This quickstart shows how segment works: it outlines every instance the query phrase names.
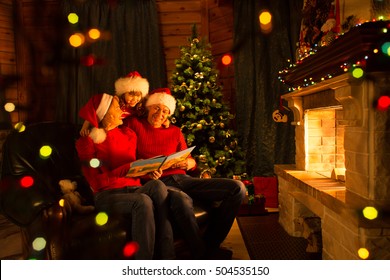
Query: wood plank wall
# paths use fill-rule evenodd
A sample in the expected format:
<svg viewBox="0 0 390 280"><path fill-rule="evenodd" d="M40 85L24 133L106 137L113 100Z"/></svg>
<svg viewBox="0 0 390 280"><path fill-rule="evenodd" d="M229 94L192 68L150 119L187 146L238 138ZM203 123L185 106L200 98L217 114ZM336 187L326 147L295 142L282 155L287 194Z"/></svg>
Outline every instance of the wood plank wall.
<svg viewBox="0 0 390 280"><path fill-rule="evenodd" d="M55 57L55 45L53 49L52 42L59 42L57 36L61 36L61 31L56 31L56 18L60 0L41 0L38 9L35 0L0 0L0 36L1 41L0 50L0 74L20 74L24 78L18 84L7 89L6 96L7 101L15 102L21 109L11 113L13 123L20 121L32 121L54 120L54 113L46 104L55 104L56 84L55 74L58 69L42 67L48 59ZM209 41L212 47L212 52L215 57L215 64L221 73L219 81L222 85L225 99L230 105L234 113L234 75L233 66L225 67L220 63L221 56L231 50L233 37L233 17L232 0L156 0L160 25L160 33L165 55L167 83L170 84L170 78L175 67L174 60L180 58L180 46L188 44L188 39L191 35L192 25L197 23L199 35ZM12 12L17 15L17 25L13 26ZM15 27L21 28L15 35ZM52 41L47 38L54 36ZM16 50L14 43L16 39Z"/></svg>
<svg viewBox="0 0 390 280"><path fill-rule="evenodd" d="M14 32L13 15L13 0L0 0L0 64L1 90L0 94L4 95L2 97L2 101L12 102L17 105L18 103L18 98L17 83L13 83L8 86L4 83L8 76L14 76L17 74L16 65L15 36ZM4 116L9 116L9 121L15 122L19 121L19 114L17 109L9 114L1 114ZM0 110L4 110L4 104L0 104ZM1 122L8 121L6 120L1 120Z"/></svg>
<svg viewBox="0 0 390 280"><path fill-rule="evenodd" d="M171 83L170 78L175 68L174 60L180 58L180 46L184 45L188 45L188 39L191 35L192 27L193 24L197 24L199 36L206 39L211 45L212 49L212 53L215 58L215 65L220 72L219 81L223 87L224 100L229 103L234 102L234 73L233 64L228 67L222 65L221 58L224 54L229 53L232 47L233 39L233 15L232 0L189 0L185 1L173 0L156 0L159 15L160 27L160 32L166 60L167 80L169 86Z"/></svg>

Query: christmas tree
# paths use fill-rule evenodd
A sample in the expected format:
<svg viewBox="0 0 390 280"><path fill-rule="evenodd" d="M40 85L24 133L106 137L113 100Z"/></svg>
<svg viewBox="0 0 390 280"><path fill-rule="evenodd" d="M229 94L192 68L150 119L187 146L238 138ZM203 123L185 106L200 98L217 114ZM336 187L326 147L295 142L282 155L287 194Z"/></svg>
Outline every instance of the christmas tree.
<svg viewBox="0 0 390 280"><path fill-rule="evenodd" d="M229 106L223 102L222 88L218 83L218 70L214 67L213 58L211 52L211 46L202 39L198 39L196 25L194 25L192 31L192 36L188 38L189 46L180 46L181 57L175 61L176 67L172 75L172 94L177 100L177 105L172 122L176 125L180 127L186 139L188 146L196 146L192 154L197 161L201 175L210 175L213 177L222 177L231 178L234 176L245 177L245 161L236 136L236 132L229 126L234 116L230 113Z"/></svg>

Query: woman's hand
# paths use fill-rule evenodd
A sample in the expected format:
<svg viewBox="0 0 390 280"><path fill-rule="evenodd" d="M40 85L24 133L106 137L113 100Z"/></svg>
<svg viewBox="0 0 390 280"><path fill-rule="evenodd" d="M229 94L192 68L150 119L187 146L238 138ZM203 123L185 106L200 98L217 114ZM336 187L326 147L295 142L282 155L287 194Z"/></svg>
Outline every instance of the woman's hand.
<svg viewBox="0 0 390 280"><path fill-rule="evenodd" d="M160 169L149 173L148 174L151 179L155 180L159 179L162 175L162 170Z"/></svg>
<svg viewBox="0 0 390 280"><path fill-rule="evenodd" d="M181 169L188 170L192 169L196 164L195 160L192 158L187 158L186 160L179 162L171 166L171 168L177 169Z"/></svg>

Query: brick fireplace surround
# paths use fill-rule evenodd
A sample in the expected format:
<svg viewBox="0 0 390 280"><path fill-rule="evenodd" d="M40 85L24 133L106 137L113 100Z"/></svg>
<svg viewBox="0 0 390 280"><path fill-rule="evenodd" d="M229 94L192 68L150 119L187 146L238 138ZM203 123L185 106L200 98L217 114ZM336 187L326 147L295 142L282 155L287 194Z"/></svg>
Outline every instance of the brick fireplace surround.
<svg viewBox="0 0 390 280"><path fill-rule="evenodd" d="M312 85L282 96L288 103L294 114L296 149L296 165L275 165L275 172L278 176L279 188L279 222L290 235L302 237L302 233L296 222L303 217L317 217L321 219L322 259L345 260L361 259L358 252L362 247L369 251L368 259L390 259L390 111L377 111L373 105L380 95L390 95L390 60L376 57L367 60L364 77L359 79L353 78L349 72L342 73ZM284 77L288 84L299 84L306 78L322 77L347 61L355 61L368 54L372 57L373 51L383 39L390 41L388 33L383 35L379 30L388 23L372 23L356 28L337 40L330 46L321 50L315 55L304 60L295 70ZM365 206L374 206L379 212L378 218L371 220L367 219L361 214Z"/></svg>

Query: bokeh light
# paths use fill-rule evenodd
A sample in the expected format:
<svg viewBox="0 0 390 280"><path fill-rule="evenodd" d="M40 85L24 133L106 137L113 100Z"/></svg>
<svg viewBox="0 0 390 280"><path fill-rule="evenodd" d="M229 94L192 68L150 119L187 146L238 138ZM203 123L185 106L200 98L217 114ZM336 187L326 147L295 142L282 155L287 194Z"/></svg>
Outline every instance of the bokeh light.
<svg viewBox="0 0 390 280"><path fill-rule="evenodd" d="M232 56L230 54L226 54L224 55L223 55L221 60L223 65L227 66L231 64L232 62Z"/></svg>
<svg viewBox="0 0 390 280"><path fill-rule="evenodd" d="M262 11L259 16L260 25L261 24L266 25L271 23L272 16L270 12L266 11Z"/></svg>
<svg viewBox="0 0 390 280"><path fill-rule="evenodd" d="M367 206L369 207L365 207L362 212L363 212L363 216L367 219L372 220L377 218L378 216L378 212L376 208L375 207Z"/></svg>
<svg viewBox="0 0 390 280"><path fill-rule="evenodd" d="M79 19L78 15L75 13L69 13L68 15L68 19L69 23L74 24L78 23Z"/></svg>
<svg viewBox="0 0 390 280"><path fill-rule="evenodd" d="M65 200L64 199L60 199L58 203L61 207L64 207L65 203Z"/></svg>
<svg viewBox="0 0 390 280"><path fill-rule="evenodd" d="M16 104L12 103L9 102L5 104L4 107L7 112L13 112L15 109L15 105Z"/></svg>
<svg viewBox="0 0 390 280"><path fill-rule="evenodd" d="M96 224L100 226L101 226L105 225L108 221L108 215L104 212L100 212L96 215L95 220Z"/></svg>
<svg viewBox="0 0 390 280"><path fill-rule="evenodd" d="M96 168L100 167L100 160L96 158L92 158L94 159L91 159L89 163L92 168Z"/></svg>
<svg viewBox="0 0 390 280"><path fill-rule="evenodd" d="M381 47L382 52L386 55L390 56L390 42L385 42Z"/></svg>
<svg viewBox="0 0 390 280"><path fill-rule="evenodd" d="M31 176L25 176L21 178L20 183L21 187L26 188L27 188L31 187L34 183L34 178Z"/></svg>
<svg viewBox="0 0 390 280"><path fill-rule="evenodd" d="M45 145L40 148L40 157L44 159L45 159L49 158L52 153L52 148L50 146L46 145Z"/></svg>
<svg viewBox="0 0 390 280"><path fill-rule="evenodd" d="M42 237L37 237L37 239L36 237L32 243L32 246L35 251L39 251L43 250L46 246L46 240Z"/></svg>
<svg viewBox="0 0 390 280"><path fill-rule="evenodd" d="M95 56L91 54L90 55L82 57L80 60L81 60L81 64L82 64L89 67L94 65L95 63Z"/></svg>
<svg viewBox="0 0 390 280"><path fill-rule="evenodd" d="M20 122L16 123L14 127L16 131L17 130L18 132L22 132L25 131L26 128L23 122Z"/></svg>
<svg viewBox="0 0 390 280"><path fill-rule="evenodd" d="M352 70L352 75L353 77L358 79L362 77L363 77L364 73L363 69L359 67L357 67Z"/></svg>
<svg viewBox="0 0 390 280"><path fill-rule="evenodd" d="M126 244L123 249L123 255L128 258L133 256L139 249L139 244L137 242L133 241L131 241Z"/></svg>
<svg viewBox="0 0 390 280"><path fill-rule="evenodd" d="M358 254L361 259L367 259L369 256L369 251L365 248L361 248L358 250Z"/></svg>
<svg viewBox="0 0 390 280"><path fill-rule="evenodd" d="M75 47L79 47L84 44L85 40L85 39L84 35L80 33L78 33L71 35L69 38L69 42L71 46Z"/></svg>
<svg viewBox="0 0 390 280"><path fill-rule="evenodd" d="M100 38L101 34L100 30L99 30L95 28L91 29L90 29L88 33L88 35L91 39L95 40L99 38Z"/></svg>
<svg viewBox="0 0 390 280"><path fill-rule="evenodd" d="M264 10L260 12L259 17L260 29L262 33L267 34L271 32L272 30L272 16L270 12L266 10Z"/></svg>
<svg viewBox="0 0 390 280"><path fill-rule="evenodd" d="M385 111L389 109L390 105L390 96L382 96L378 99L377 104L377 109L381 111Z"/></svg>

